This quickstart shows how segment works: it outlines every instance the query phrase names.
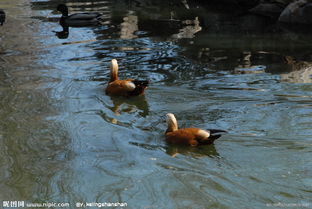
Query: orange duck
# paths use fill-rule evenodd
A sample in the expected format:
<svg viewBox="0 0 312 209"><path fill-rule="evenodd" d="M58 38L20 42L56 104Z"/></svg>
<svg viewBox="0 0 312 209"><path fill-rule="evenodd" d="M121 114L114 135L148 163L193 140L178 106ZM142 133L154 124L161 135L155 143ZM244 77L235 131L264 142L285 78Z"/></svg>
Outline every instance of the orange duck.
<svg viewBox="0 0 312 209"><path fill-rule="evenodd" d="M188 145L195 146L202 145L213 144L214 141L220 137L221 137L221 134L215 134L222 132L227 132L226 131L214 129L210 130L205 130L197 128L186 128L178 129L178 126L177 121L173 113L167 113L166 116L168 127L165 134L167 142L172 144L181 145Z"/></svg>
<svg viewBox="0 0 312 209"><path fill-rule="evenodd" d="M112 59L111 61L110 70L111 70L110 75L110 80L107 87L105 91L107 95L116 96L133 96L142 95L144 94L144 90L147 88L149 81L145 80L137 80L133 79L119 80L118 77L118 64L116 59Z"/></svg>

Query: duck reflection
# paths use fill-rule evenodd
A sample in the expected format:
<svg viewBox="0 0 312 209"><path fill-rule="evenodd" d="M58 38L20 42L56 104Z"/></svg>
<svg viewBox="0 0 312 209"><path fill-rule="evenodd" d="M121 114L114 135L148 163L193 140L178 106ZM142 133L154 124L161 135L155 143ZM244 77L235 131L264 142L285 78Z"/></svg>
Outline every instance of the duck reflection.
<svg viewBox="0 0 312 209"><path fill-rule="evenodd" d="M129 143L129 144L140 147L147 150L165 150L165 153L171 156L171 157L175 157L180 154L185 156L189 156L193 158L197 158L212 157L210 158L220 157L220 156L216 149L214 145L210 145L198 147L177 146L173 145L167 146L155 145L146 143L130 142Z"/></svg>
<svg viewBox="0 0 312 209"><path fill-rule="evenodd" d="M234 70L234 73L239 74L249 74L264 73L266 68L265 66L261 65L252 65L251 59L252 55L250 51L243 51L241 57L239 60L240 63L239 64Z"/></svg>
<svg viewBox="0 0 312 209"><path fill-rule="evenodd" d="M311 62L301 61L296 61L293 57L289 56L285 56L285 58L284 58L288 68L291 72L287 73L280 74L281 78L282 81L294 83L311 83L312 81L311 74L312 76L312 64Z"/></svg>
<svg viewBox="0 0 312 209"><path fill-rule="evenodd" d="M139 115L143 117L145 117L148 115L149 111L149 107L144 95L141 96L128 98L126 99L122 97L119 97L111 96L111 99L113 103L113 106L109 108L117 116L121 115L123 113L129 113L138 112ZM112 118L111 122L116 124L118 122L116 118Z"/></svg>
<svg viewBox="0 0 312 209"><path fill-rule="evenodd" d="M172 38L178 39L187 38L194 38L196 33L197 33L202 30L202 27L200 26L200 22L198 18L196 16L194 20L186 20L181 23L184 25L182 29L179 30L179 33L172 35Z"/></svg>
<svg viewBox="0 0 312 209"><path fill-rule="evenodd" d="M2 26L5 21L5 13L1 8L0 10L0 25Z"/></svg>
<svg viewBox="0 0 312 209"><path fill-rule="evenodd" d="M210 145L195 147L183 146L171 145L167 147L166 148L166 153L171 156L174 157L175 157L179 154L185 155L188 156L195 158L210 157L219 157L219 154L215 148L214 144Z"/></svg>
<svg viewBox="0 0 312 209"><path fill-rule="evenodd" d="M69 35L69 27L65 25L63 25L60 23L61 27L62 25L63 30L64 31L55 31L55 35L60 39L67 39Z"/></svg>

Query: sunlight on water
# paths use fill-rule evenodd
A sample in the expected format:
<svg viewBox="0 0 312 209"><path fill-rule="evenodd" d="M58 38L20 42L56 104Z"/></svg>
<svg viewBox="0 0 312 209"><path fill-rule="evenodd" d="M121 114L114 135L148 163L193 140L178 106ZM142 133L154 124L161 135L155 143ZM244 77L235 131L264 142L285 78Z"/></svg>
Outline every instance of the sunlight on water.
<svg viewBox="0 0 312 209"><path fill-rule="evenodd" d="M0 28L0 135L0 200L22 200L35 203L50 202L70 203L73 209L77 202L127 202L127 208L263 208L277 204L311 204L311 165L310 158L312 133L311 128L312 120L311 49L309 36L304 36L300 39L293 38L292 34L273 35L258 33L254 35L231 33L218 34L216 28L205 28L199 18L186 12L183 4L173 13L162 5L132 4L127 1L91 1L67 2L70 13L96 11L104 14L104 24L99 26L62 28L58 21L61 14L55 10L58 2L50 0L14 1L4 0L0 5L7 13L6 22ZM177 116L180 128L192 126L227 130L229 134L224 134L214 145L198 147L180 147L166 144L163 137L166 128L165 116L170 111ZM109 61L114 58L118 60L120 78L148 79L151 83L144 96L133 98L108 97L104 90L109 79ZM215 13L207 13L209 17Z"/></svg>

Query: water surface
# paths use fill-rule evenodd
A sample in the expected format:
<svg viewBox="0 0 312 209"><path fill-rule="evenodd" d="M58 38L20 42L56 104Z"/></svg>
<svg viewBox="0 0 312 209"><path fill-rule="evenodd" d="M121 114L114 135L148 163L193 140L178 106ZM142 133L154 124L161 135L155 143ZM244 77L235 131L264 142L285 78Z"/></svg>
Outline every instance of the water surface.
<svg viewBox="0 0 312 209"><path fill-rule="evenodd" d="M60 14L54 11L59 1L47 1L1 0L0 5L7 13L6 23L0 28L0 166L0 200L24 200L30 202L69 202L74 209L76 202L126 202L130 208L266 208L278 203L312 207L311 197L312 189L311 172L312 102L311 67L303 67L302 62L310 63L312 58L311 36L307 34L295 34L290 31L271 33L236 31L228 28L232 23L223 15L222 22L214 12L207 12L206 23L181 5L164 8L163 4L136 4L125 1L69 1L70 12L87 11L98 11L105 14L104 24L96 27L70 28L66 36L57 36L62 29L58 22ZM219 128L230 132L217 140L215 145L192 148L170 146L164 142L165 116L169 111L175 114L181 127L194 126L204 128ZM109 61L114 58L119 61L121 79L129 77L151 80L145 96L130 99L106 97L104 90L109 78ZM297 61L290 63L285 61L287 56Z"/></svg>

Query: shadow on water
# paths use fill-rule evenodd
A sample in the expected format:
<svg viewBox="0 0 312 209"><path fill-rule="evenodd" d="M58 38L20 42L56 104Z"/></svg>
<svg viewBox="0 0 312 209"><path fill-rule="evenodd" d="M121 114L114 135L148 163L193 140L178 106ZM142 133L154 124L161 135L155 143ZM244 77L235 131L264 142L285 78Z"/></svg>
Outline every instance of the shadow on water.
<svg viewBox="0 0 312 209"><path fill-rule="evenodd" d="M262 208L268 204L283 202L306 202L311 196L310 163L311 119L311 36L307 33L295 33L289 29L273 24L270 19L243 13L244 8L227 9L197 1L65 1L71 13L93 11L105 14L105 24L94 27L72 27L61 30L59 22L60 14L54 11L60 1L53 0L47 1L5 0L0 2L0 7L6 11L6 21L0 28L0 168L4 171L0 175L0 198L44 202L70 202L73 209L76 202L127 202L130 208ZM213 146L193 147L166 146L163 133L167 127L163 117L169 112L176 114L182 127L194 126L228 130L229 134L218 139ZM106 96L104 90L109 78L109 61L115 57L120 64L120 77L147 79L152 81L144 96L129 99ZM59 31L56 38L54 31Z"/></svg>

